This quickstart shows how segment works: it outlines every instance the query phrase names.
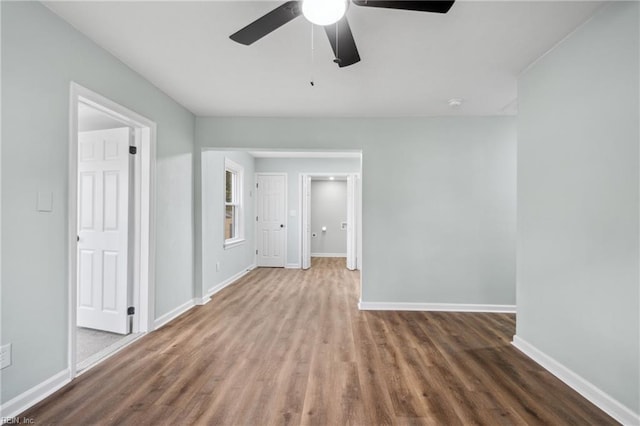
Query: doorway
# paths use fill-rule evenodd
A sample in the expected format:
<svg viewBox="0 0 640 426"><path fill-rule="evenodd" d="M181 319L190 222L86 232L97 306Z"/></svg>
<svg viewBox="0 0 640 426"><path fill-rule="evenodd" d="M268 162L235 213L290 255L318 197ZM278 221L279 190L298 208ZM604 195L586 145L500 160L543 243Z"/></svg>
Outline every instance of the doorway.
<svg viewBox="0 0 640 426"><path fill-rule="evenodd" d="M352 252L356 270L361 270L361 201L360 193L362 170L362 153L353 151L273 150L250 148L219 148L202 149L199 165L202 185L197 192L201 209L197 209L196 222L197 235L202 239L196 246L196 257L200 266L196 277L197 287L205 300L257 267L282 267L294 270L301 269L302 233L302 181L304 176L329 178L332 174L338 179L348 179L350 183L351 214L356 216L352 222L353 241L348 252ZM260 242L259 220L266 216L259 211L260 187L265 188L259 178L277 179L279 175L285 188L283 199L271 206L278 206L278 214L272 224L283 230L284 247L278 250L278 264L265 265L259 257L264 241ZM232 206L239 206L245 226L240 240L227 243L229 220L235 217ZM227 160L231 160L241 167L241 175L245 176L239 200L233 200L234 179L227 179L228 171L233 172L233 167L229 169ZM317 267L314 272L322 273ZM310 264L310 250L307 259ZM346 258L340 260L346 264Z"/></svg>
<svg viewBox="0 0 640 426"><path fill-rule="evenodd" d="M151 222L152 195L155 148L155 123L79 85L72 82L70 108L69 229L69 341L68 360L72 378L114 353L153 327L152 246L153 230Z"/></svg>
<svg viewBox="0 0 640 426"><path fill-rule="evenodd" d="M311 257L345 257L346 269L353 270L360 269L360 258L359 254L360 238L360 206L359 174L300 174L300 183L301 216L300 227L301 263L302 269L309 269L312 265Z"/></svg>

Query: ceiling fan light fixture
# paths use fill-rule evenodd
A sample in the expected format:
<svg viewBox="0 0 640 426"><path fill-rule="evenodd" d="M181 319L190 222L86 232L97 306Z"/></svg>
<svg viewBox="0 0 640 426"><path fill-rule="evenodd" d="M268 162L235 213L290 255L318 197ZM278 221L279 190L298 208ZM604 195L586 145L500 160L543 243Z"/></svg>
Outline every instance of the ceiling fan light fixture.
<svg viewBox="0 0 640 426"><path fill-rule="evenodd" d="M314 24L322 26L330 25L338 22L343 17L346 12L348 4L348 0L303 0L302 5L302 12L305 18Z"/></svg>

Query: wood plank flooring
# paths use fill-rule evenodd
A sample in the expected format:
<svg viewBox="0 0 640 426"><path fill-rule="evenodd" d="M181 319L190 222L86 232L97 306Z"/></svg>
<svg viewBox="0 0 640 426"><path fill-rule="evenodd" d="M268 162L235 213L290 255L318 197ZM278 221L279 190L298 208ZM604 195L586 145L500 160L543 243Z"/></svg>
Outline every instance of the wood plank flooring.
<svg viewBox="0 0 640 426"><path fill-rule="evenodd" d="M21 416L34 418L37 424L111 424L115 425L166 424L274 425L485 425L542 424L557 425L616 424L616 422L510 345L515 329L515 315L501 314L397 312L358 311L359 273L346 270L343 259L317 258L309 271L259 268L216 295L210 303L195 308L158 331L151 333L80 377Z"/></svg>

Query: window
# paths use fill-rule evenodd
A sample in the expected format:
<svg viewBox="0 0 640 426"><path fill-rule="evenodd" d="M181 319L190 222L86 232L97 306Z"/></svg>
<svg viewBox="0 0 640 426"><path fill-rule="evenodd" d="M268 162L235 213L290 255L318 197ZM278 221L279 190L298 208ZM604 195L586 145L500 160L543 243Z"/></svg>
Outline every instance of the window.
<svg viewBox="0 0 640 426"><path fill-rule="evenodd" d="M235 162L225 158L225 197L224 204L225 208L224 221L224 244L225 248L231 247L244 241L243 235L242 204L242 192L243 168Z"/></svg>

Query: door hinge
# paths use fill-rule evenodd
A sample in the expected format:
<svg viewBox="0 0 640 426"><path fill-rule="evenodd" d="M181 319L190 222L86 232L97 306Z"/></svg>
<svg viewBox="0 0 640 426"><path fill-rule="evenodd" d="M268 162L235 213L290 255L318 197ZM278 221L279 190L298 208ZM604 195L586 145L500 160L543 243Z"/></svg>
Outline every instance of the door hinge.
<svg viewBox="0 0 640 426"><path fill-rule="evenodd" d="M260 187L259 186L259 183L256 183L256 188Z"/></svg>
<svg viewBox="0 0 640 426"><path fill-rule="evenodd" d="M256 256L258 254L258 250L256 248Z"/></svg>
<svg viewBox="0 0 640 426"><path fill-rule="evenodd" d="M135 307L131 306L129 307L128 307L127 311L127 315L134 315L135 313Z"/></svg>
<svg viewBox="0 0 640 426"><path fill-rule="evenodd" d="M129 153L133 155L137 154L137 147L133 146L129 146Z"/></svg>
<svg viewBox="0 0 640 426"><path fill-rule="evenodd" d="M258 221L258 216L256 216L256 221Z"/></svg>

